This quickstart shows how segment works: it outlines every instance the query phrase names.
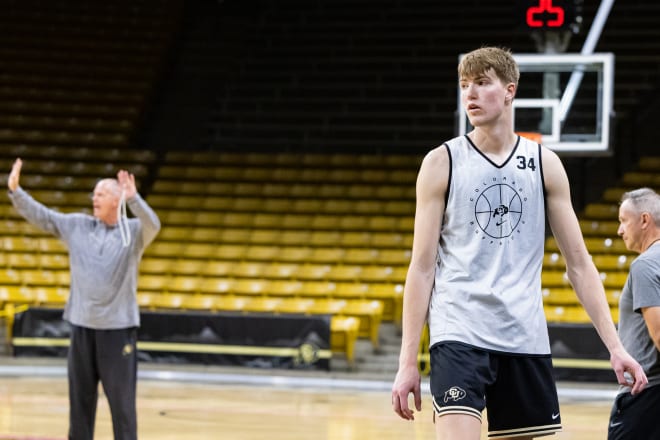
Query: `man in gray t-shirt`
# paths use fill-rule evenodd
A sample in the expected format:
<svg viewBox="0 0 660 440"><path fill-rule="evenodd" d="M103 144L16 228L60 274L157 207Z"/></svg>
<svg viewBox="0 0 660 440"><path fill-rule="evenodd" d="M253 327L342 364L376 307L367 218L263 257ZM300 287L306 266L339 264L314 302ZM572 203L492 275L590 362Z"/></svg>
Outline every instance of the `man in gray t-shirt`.
<svg viewBox="0 0 660 440"><path fill-rule="evenodd" d="M641 254L631 263L629 275L622 292L619 305L619 336L625 348L642 366L648 378L648 384L645 390L635 396L630 395L630 387L621 387L614 403L609 421L608 440L635 439L660 439L660 419L655 414L660 405L660 195L647 187L628 192L623 195L619 211L620 226L617 233L623 238L627 249Z"/></svg>
<svg viewBox="0 0 660 440"><path fill-rule="evenodd" d="M153 241L160 229L160 222L157 216L137 192L134 176L123 169L119 171L116 179L101 179L95 187L92 198L93 215L78 213L63 213L50 209L33 199L19 184L22 162L17 158L8 177L9 196L17 212L32 224L62 240L68 249L70 265L70 296L65 306L64 317L72 326L68 358L69 398L70 410L69 440L93 440L99 380L102 384L111 410L115 440L133 440L137 438L136 392L137 370L136 342L140 316L136 295L139 263L145 248ZM126 205L135 217L130 219L126 215Z"/></svg>

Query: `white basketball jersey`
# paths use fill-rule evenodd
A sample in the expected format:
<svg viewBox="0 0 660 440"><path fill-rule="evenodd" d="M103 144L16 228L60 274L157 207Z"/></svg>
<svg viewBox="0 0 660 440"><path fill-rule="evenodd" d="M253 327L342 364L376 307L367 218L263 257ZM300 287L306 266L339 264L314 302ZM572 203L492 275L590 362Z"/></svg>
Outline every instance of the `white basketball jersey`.
<svg viewBox="0 0 660 440"><path fill-rule="evenodd" d="M453 139L445 144L450 156L451 169L444 217L442 223L434 285L429 310L430 345L444 341L462 342L483 349L508 353L531 354L550 354L550 349L541 291L541 273L544 249L545 229L545 202L540 145L520 136L510 156L502 165L495 164L476 147L466 135Z"/></svg>

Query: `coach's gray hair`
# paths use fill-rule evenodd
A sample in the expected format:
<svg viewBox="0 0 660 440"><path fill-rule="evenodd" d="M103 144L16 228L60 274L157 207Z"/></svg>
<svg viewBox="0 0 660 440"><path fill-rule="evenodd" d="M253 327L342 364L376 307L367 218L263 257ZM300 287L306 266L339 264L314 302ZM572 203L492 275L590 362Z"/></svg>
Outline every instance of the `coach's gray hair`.
<svg viewBox="0 0 660 440"><path fill-rule="evenodd" d="M113 194L113 195L118 197L121 196L121 188L117 180L118 179L110 178L105 178L98 181L97 185L103 186Z"/></svg>
<svg viewBox="0 0 660 440"><path fill-rule="evenodd" d="M650 188L645 187L626 192L621 196L621 203L627 200L635 212L639 214L646 212L650 214L656 226L660 227L660 195Z"/></svg>

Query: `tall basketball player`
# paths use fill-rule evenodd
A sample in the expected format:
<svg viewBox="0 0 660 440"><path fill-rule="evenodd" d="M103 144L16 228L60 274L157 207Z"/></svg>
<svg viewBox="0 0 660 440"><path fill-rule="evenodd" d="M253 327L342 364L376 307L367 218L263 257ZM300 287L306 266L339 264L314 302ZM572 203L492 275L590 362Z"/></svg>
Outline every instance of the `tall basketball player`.
<svg viewBox="0 0 660 440"><path fill-rule="evenodd" d="M399 368L392 390L392 408L401 417L412 421L415 412L408 406L408 395L413 393L416 410L421 410L420 380L417 359L420 336L427 318L430 330L431 386L437 439L477 440L480 436L483 409L487 409L489 438L529 439L561 431L560 411L553 375L548 333L541 296L541 272L544 249L546 215L565 260L569 279L610 354L611 363L620 384L626 384L625 371L633 377L632 392L639 393L648 381L640 365L626 352L617 335L599 275L587 251L571 202L568 178L557 155L541 145L517 135L513 129L513 103L519 79L519 68L509 50L486 46L465 55L458 67L461 102L474 130L429 152L422 162L417 181L417 198L412 255L404 291L403 329Z"/></svg>

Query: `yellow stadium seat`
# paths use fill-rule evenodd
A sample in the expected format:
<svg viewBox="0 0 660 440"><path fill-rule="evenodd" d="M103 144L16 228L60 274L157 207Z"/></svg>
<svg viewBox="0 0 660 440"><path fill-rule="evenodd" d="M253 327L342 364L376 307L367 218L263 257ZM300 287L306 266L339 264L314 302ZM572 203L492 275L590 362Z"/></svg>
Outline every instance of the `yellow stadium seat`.
<svg viewBox="0 0 660 440"><path fill-rule="evenodd" d="M3 238L3 249L6 251L27 253L32 252L37 252L39 249L39 241L33 238L14 236L8 236Z"/></svg>
<svg viewBox="0 0 660 440"><path fill-rule="evenodd" d="M569 287L554 287L552 288L543 288L542 292L544 304L549 305L560 305L564 306L569 305L575 305L579 303L578 297L573 289Z"/></svg>
<svg viewBox="0 0 660 440"><path fill-rule="evenodd" d="M230 276L233 272L234 267L236 263L229 261L215 260L211 260L206 262L202 267L201 271L201 275L209 277L225 277Z"/></svg>
<svg viewBox="0 0 660 440"><path fill-rule="evenodd" d="M604 202L611 204L612 203L619 203L623 194L628 190L626 188L616 187L612 187L605 189L602 198Z"/></svg>
<svg viewBox="0 0 660 440"><path fill-rule="evenodd" d="M194 293L198 291L201 279L194 275L175 275L170 278L168 282L167 291L174 292L190 294Z"/></svg>
<svg viewBox="0 0 660 440"><path fill-rule="evenodd" d="M382 320L393 322L399 326L401 325L403 300L403 292L404 288L403 284L387 282L380 282L367 284L368 289L364 296L368 299L374 299L380 301L383 305Z"/></svg>
<svg viewBox="0 0 660 440"><path fill-rule="evenodd" d="M233 283L231 287L231 293L238 295L264 295L268 294L270 282L264 279L236 279Z"/></svg>
<svg viewBox="0 0 660 440"><path fill-rule="evenodd" d="M369 222L369 230L388 231L394 231L398 230L398 217L392 216L375 215L370 217Z"/></svg>
<svg viewBox="0 0 660 440"><path fill-rule="evenodd" d="M545 269L558 270L565 271L566 267L565 261L562 255L558 252L544 252L543 267Z"/></svg>
<svg viewBox="0 0 660 440"><path fill-rule="evenodd" d="M249 238L249 242L252 244L267 245L275 245L279 243L279 238L281 231L273 229L256 229L251 231Z"/></svg>
<svg viewBox="0 0 660 440"><path fill-rule="evenodd" d="M277 280L270 282L268 290L268 294L272 296L287 297L295 297L300 295L303 291L303 283L299 281L289 280Z"/></svg>
<svg viewBox="0 0 660 440"><path fill-rule="evenodd" d="M558 323L566 322L566 308L563 306L555 306L549 305L544 307L544 310L547 322Z"/></svg>
<svg viewBox="0 0 660 440"><path fill-rule="evenodd" d="M202 272L203 268L206 264L206 261L194 259L180 259L170 265L169 270L172 274L177 275L198 275Z"/></svg>
<svg viewBox="0 0 660 440"><path fill-rule="evenodd" d="M190 243L185 244L181 253L181 256L188 258L206 259L215 258L217 257L220 249L217 245L209 243L192 243L188 242Z"/></svg>
<svg viewBox="0 0 660 440"><path fill-rule="evenodd" d="M317 230L345 229L340 227L340 220L344 216L340 216L328 214L316 214L308 218L305 223L298 226L305 229L305 227Z"/></svg>
<svg viewBox="0 0 660 440"><path fill-rule="evenodd" d="M541 275L542 277L542 287L571 287L570 283L567 276L566 272L562 271L543 271Z"/></svg>
<svg viewBox="0 0 660 440"><path fill-rule="evenodd" d="M327 247L335 246L340 243L342 238L340 233L335 231L314 231L308 239L308 243L312 246Z"/></svg>
<svg viewBox="0 0 660 440"><path fill-rule="evenodd" d="M372 234L364 231L356 232L358 231L346 231L341 234L341 238L335 243L339 243L345 247L367 247L371 245L372 239Z"/></svg>
<svg viewBox="0 0 660 440"><path fill-rule="evenodd" d="M344 299L330 298L315 298L313 303L308 309L308 313L313 314L335 315L339 315L343 314L346 308L348 302Z"/></svg>
<svg viewBox="0 0 660 440"><path fill-rule="evenodd" d="M21 274L17 271L13 269L5 268L0 270L0 286L17 285L21 284Z"/></svg>
<svg viewBox="0 0 660 440"><path fill-rule="evenodd" d="M345 264L372 264L378 259L379 253L376 249L360 248L350 248L345 251L342 262Z"/></svg>
<svg viewBox="0 0 660 440"><path fill-rule="evenodd" d="M34 304L34 296L33 289L22 286L14 285L0 285L0 305L8 304L21 305Z"/></svg>
<svg viewBox="0 0 660 440"><path fill-rule="evenodd" d="M336 284L332 282L326 281L309 281L303 283L302 289L300 293L303 296L326 297L330 297L336 293Z"/></svg>
<svg viewBox="0 0 660 440"><path fill-rule="evenodd" d="M308 298L282 298L282 300L278 303L277 308L277 313L288 314L305 314L309 313L310 308L314 305L315 300Z"/></svg>
<svg viewBox="0 0 660 440"><path fill-rule="evenodd" d="M32 288L34 303L40 306L46 306L63 307L69 296L69 289L51 286L50 287L44 286Z"/></svg>
<svg viewBox="0 0 660 440"><path fill-rule="evenodd" d="M564 322L571 323L585 324L591 322L590 318L586 311L583 307L578 305L579 306L569 306L565 308L565 315L564 313L565 318Z"/></svg>
<svg viewBox="0 0 660 440"><path fill-rule="evenodd" d="M6 256L6 265L11 268L22 269L35 269L39 266L39 262L37 254L33 253L7 253Z"/></svg>
<svg viewBox="0 0 660 440"><path fill-rule="evenodd" d="M138 291L141 292L145 291L150 292L155 292L159 293L165 291L167 288L169 280L169 276L147 274L139 275L138 282Z"/></svg>
<svg viewBox="0 0 660 440"><path fill-rule="evenodd" d="M326 279L331 266L324 264L303 264L305 265L300 265L298 269L295 273L295 277L299 279L308 280L322 280Z"/></svg>
<svg viewBox="0 0 660 440"><path fill-rule="evenodd" d="M247 246L243 245L221 244L216 247L216 251L214 257L216 259L227 260L234 261L243 259L247 254Z"/></svg>
<svg viewBox="0 0 660 440"><path fill-rule="evenodd" d="M54 286L58 285L58 279L55 271L35 270L20 270L21 279L22 283L29 286Z"/></svg>
<svg viewBox="0 0 660 440"><path fill-rule="evenodd" d="M247 228L251 227L253 223L253 219L260 218L261 214L255 214L243 212L226 212L222 213L212 213L205 216L207 218L198 217L197 225L203 225L209 227L217 227L221 225L225 227L243 228Z"/></svg>
<svg viewBox="0 0 660 440"><path fill-rule="evenodd" d="M290 229L299 229L314 228L314 223L313 225L314 215L298 214L286 214L284 215L278 215L276 216L280 221L279 225L283 228Z"/></svg>
<svg viewBox="0 0 660 440"><path fill-rule="evenodd" d="M245 309L246 311L260 313L274 313L278 311L278 305L281 303L282 299L277 297L256 297L250 299L246 304Z"/></svg>
<svg viewBox="0 0 660 440"><path fill-rule="evenodd" d="M352 300L347 302L346 306L342 312L348 316L355 316L360 318L360 337L367 337L371 341L374 348L379 348L379 331L383 313L383 305L381 301L375 300Z"/></svg>
<svg viewBox="0 0 660 440"><path fill-rule="evenodd" d="M154 298L151 305L156 308L161 309L170 309L181 310L184 308L182 306L184 302L185 294L172 294L168 293L159 295Z"/></svg>
<svg viewBox="0 0 660 440"><path fill-rule="evenodd" d="M310 231L298 230L279 230L279 236L277 242L282 245L291 246L304 246L309 245L312 234Z"/></svg>
<svg viewBox="0 0 660 440"><path fill-rule="evenodd" d="M141 261L139 268L140 268L140 273L147 274L159 274L163 275L168 273L170 266L174 260L167 258L147 257Z"/></svg>
<svg viewBox="0 0 660 440"><path fill-rule="evenodd" d="M67 255L61 254L38 254L38 263L40 268L48 270L68 270L69 266L69 260Z"/></svg>
<svg viewBox="0 0 660 440"><path fill-rule="evenodd" d="M172 241L183 242L191 240L191 229L183 226L166 226L161 229L158 235L158 239L165 241Z"/></svg>
<svg viewBox="0 0 660 440"><path fill-rule="evenodd" d="M279 261L295 263L303 263L307 262L309 257L311 253L311 248L303 246L282 246L277 255L277 260Z"/></svg>
<svg viewBox="0 0 660 440"><path fill-rule="evenodd" d="M338 247L323 247L319 248L313 248L308 258L310 262L323 263L336 264L342 261L345 252L344 248Z"/></svg>
<svg viewBox="0 0 660 440"><path fill-rule="evenodd" d="M334 296L341 298L356 298L360 299L365 298L369 290L369 284L365 283L357 282L339 282L341 283L336 283L335 288Z"/></svg>
<svg viewBox="0 0 660 440"><path fill-rule="evenodd" d="M363 267L360 276L360 280L364 281L373 282L383 282L387 281L393 276L394 270L392 266L386 265L370 265Z"/></svg>
<svg viewBox="0 0 660 440"><path fill-rule="evenodd" d="M619 225L618 221L598 220L592 220L584 219L579 221L580 227L584 236L606 236L613 237L617 236L617 232Z"/></svg>
<svg viewBox="0 0 660 440"><path fill-rule="evenodd" d="M599 270L612 271L629 271L630 263L634 260L635 256L631 255L602 254L600 255L593 255L593 261L596 266Z"/></svg>
<svg viewBox="0 0 660 440"><path fill-rule="evenodd" d="M361 279L361 275L363 271L363 266L358 264L348 265L341 264L340 265L336 265L328 266L331 268L327 274L327 278L330 280L339 281L351 281L356 282Z"/></svg>
<svg viewBox="0 0 660 440"><path fill-rule="evenodd" d="M63 254L67 253L67 249L62 241L54 237L42 237L38 239L38 251L45 253L59 253Z"/></svg>
<svg viewBox="0 0 660 440"><path fill-rule="evenodd" d="M149 246L148 246L145 252L145 256L151 257L164 258L176 258L180 257L183 253L183 244L174 242L160 241L157 240Z"/></svg>
<svg viewBox="0 0 660 440"><path fill-rule="evenodd" d="M628 275L627 272L613 271L600 272L601 278L605 287L611 289L622 289L624 286Z"/></svg>
<svg viewBox="0 0 660 440"><path fill-rule="evenodd" d="M381 200L362 200L353 203L353 209L346 212L352 212L356 214L362 214L367 216L378 215L383 214L386 202Z"/></svg>
<svg viewBox="0 0 660 440"><path fill-rule="evenodd" d="M408 265L410 261L411 251L407 249L383 249L378 252L377 262L381 264L390 265Z"/></svg>
<svg viewBox="0 0 660 440"><path fill-rule="evenodd" d="M615 203L589 203L585 208L584 213L584 217L591 219L605 220L616 221L618 218L618 205Z"/></svg>
<svg viewBox="0 0 660 440"><path fill-rule="evenodd" d="M247 261L243 261L235 264L232 269L230 275L235 277L244 278L258 278L263 276L265 268L268 263L261 262Z"/></svg>
<svg viewBox="0 0 660 440"><path fill-rule="evenodd" d="M185 309L191 310L216 311L216 304L217 296L208 294L196 294L194 295L185 295L183 299L183 304L182 304Z"/></svg>
<svg viewBox="0 0 660 440"><path fill-rule="evenodd" d="M355 364L355 347L358 336L360 323L359 318L353 317L332 316L331 323L330 346L333 353L339 353L345 355L347 363L353 368Z"/></svg>
<svg viewBox="0 0 660 440"><path fill-rule="evenodd" d="M339 215L336 227L341 230L368 230L369 221L370 215Z"/></svg>
<svg viewBox="0 0 660 440"><path fill-rule="evenodd" d="M245 297L230 295L222 295L217 298L215 304L217 309L221 311L225 311L241 313L245 313L248 309L248 305L252 297Z"/></svg>
<svg viewBox="0 0 660 440"><path fill-rule="evenodd" d="M264 277L274 279L287 279L294 278L298 272L298 271L302 264L296 263L285 263L273 262L265 265L262 273Z"/></svg>
<svg viewBox="0 0 660 440"><path fill-rule="evenodd" d="M218 241L224 232L225 231L218 228L208 227L197 227L190 230L190 235L189 239L193 241L200 242L207 242L212 243Z"/></svg>
<svg viewBox="0 0 660 440"><path fill-rule="evenodd" d="M279 257L280 253L280 247L273 245L262 245L264 246L256 245L252 245L247 248L245 255L246 259L261 261L271 261L275 260Z"/></svg>
<svg viewBox="0 0 660 440"><path fill-rule="evenodd" d="M219 211L195 211L195 215L193 223L197 225L211 227L221 225L226 225L228 220L228 213L224 213ZM244 214L244 220L246 217L249 221L249 214ZM233 213L231 214L237 215L237 213Z"/></svg>
<svg viewBox="0 0 660 440"><path fill-rule="evenodd" d="M610 306L614 308L618 309L620 297L622 293L620 289L605 289L607 299Z"/></svg>
<svg viewBox="0 0 660 440"><path fill-rule="evenodd" d="M145 291L138 291L137 296L137 303L140 308L150 309L154 307L155 298L160 295L157 293Z"/></svg>
<svg viewBox="0 0 660 440"><path fill-rule="evenodd" d="M208 278L205 278L200 282L199 287L200 293L213 294L220 295L224 295L231 291L234 280L230 278L224 277L212 277Z"/></svg>

